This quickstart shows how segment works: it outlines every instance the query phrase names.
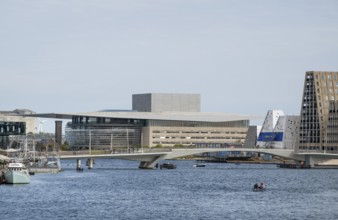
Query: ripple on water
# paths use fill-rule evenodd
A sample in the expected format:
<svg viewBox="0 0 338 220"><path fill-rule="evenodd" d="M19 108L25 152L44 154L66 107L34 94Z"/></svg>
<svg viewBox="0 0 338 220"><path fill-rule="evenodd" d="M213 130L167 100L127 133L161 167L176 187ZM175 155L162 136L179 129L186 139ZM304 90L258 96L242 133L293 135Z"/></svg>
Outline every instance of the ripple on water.
<svg viewBox="0 0 338 220"><path fill-rule="evenodd" d="M259 219L338 219L337 210L334 205L338 203L338 170L299 170L279 169L272 165L242 165L238 166L231 164L207 164L206 169L197 169L192 167L194 161L176 161L178 168L175 170L143 170L137 169L138 164L134 162L118 160L97 160L93 170L85 170L79 173L69 166L65 171L58 174L37 174L33 176L30 184L17 186L5 185L0 186L1 201L0 210L1 219L145 219ZM263 192L252 192L253 183L262 181L267 182L267 190Z"/></svg>

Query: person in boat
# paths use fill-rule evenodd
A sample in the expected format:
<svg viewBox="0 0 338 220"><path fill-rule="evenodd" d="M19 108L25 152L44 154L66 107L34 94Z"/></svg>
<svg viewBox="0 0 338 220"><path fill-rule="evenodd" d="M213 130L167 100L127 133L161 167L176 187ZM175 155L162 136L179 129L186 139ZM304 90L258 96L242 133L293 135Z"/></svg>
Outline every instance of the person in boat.
<svg viewBox="0 0 338 220"><path fill-rule="evenodd" d="M265 189L266 187L264 183L262 181L260 185L259 184L259 189Z"/></svg>
<svg viewBox="0 0 338 220"><path fill-rule="evenodd" d="M254 188L254 189L258 189L259 188L258 183L255 183Z"/></svg>

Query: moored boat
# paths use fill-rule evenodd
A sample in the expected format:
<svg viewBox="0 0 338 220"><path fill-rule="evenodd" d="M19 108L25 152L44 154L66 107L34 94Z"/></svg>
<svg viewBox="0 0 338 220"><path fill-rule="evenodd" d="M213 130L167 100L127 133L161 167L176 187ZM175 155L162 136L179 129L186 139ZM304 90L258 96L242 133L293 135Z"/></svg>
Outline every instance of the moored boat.
<svg viewBox="0 0 338 220"><path fill-rule="evenodd" d="M193 167L205 167L207 165L205 164L194 164Z"/></svg>
<svg viewBox="0 0 338 220"><path fill-rule="evenodd" d="M8 167L5 173L5 177L6 183L15 184L23 184L30 183L30 179L28 169L27 170L23 163L9 163Z"/></svg>
<svg viewBox="0 0 338 220"><path fill-rule="evenodd" d="M60 159L55 156L48 156L45 158L40 158L39 160L35 160L35 162L30 164L28 168L30 173L59 173L61 170L61 166Z"/></svg>

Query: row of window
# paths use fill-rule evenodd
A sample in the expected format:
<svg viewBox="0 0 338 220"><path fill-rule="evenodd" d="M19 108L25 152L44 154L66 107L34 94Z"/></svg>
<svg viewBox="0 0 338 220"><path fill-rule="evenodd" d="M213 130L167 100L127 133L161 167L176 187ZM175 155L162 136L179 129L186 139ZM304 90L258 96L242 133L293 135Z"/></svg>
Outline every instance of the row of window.
<svg viewBox="0 0 338 220"><path fill-rule="evenodd" d="M327 83L325 82L323 82L323 86L326 87L328 84L329 87L333 87L333 82L331 81ZM338 82L337 83L336 81L335 86L338 87ZM319 86L319 82L317 82L317 86Z"/></svg>
<svg viewBox="0 0 338 220"><path fill-rule="evenodd" d="M97 117L93 117L77 116L73 116L72 119L72 123L75 124L125 124L140 125L143 123L142 120L134 119L123 119L113 118Z"/></svg>
<svg viewBox="0 0 338 220"><path fill-rule="evenodd" d="M309 150L324 151L338 151L338 147L333 146L335 147L327 146L329 147L321 146L301 146L300 145L299 150Z"/></svg>
<svg viewBox="0 0 338 220"><path fill-rule="evenodd" d="M207 122L187 121L181 121L163 120L150 120L147 122L149 126L169 127L218 127L222 128L227 127L245 127L243 128L249 127L249 120L245 120L226 122Z"/></svg>
<svg viewBox="0 0 338 220"><path fill-rule="evenodd" d="M332 80L337 80L338 77L337 76L338 73L334 72L327 72L325 73L317 73L317 74L315 73L316 80L320 79L319 78L319 75L321 75L321 79L324 80L330 80L334 79ZM313 81L313 73L308 73L306 76L306 81Z"/></svg>
<svg viewBox="0 0 338 220"><path fill-rule="evenodd" d="M4 136L11 135L20 135L25 134L26 127L24 122L0 122L0 135L6 135Z"/></svg>
<svg viewBox="0 0 338 220"><path fill-rule="evenodd" d="M246 137L176 137L160 136L153 136L153 139L230 139L228 140L235 139L243 139Z"/></svg>
<svg viewBox="0 0 338 220"><path fill-rule="evenodd" d="M175 142L153 142L154 145L163 145L161 144L166 145L188 145L192 146L199 147L217 148L224 147L224 143L206 143L190 142L189 143L183 142L179 143Z"/></svg>
<svg viewBox="0 0 338 220"><path fill-rule="evenodd" d="M320 139L318 138L310 138L312 139L307 139L303 140L305 139L300 139L300 143L320 143Z"/></svg>
<svg viewBox="0 0 338 220"><path fill-rule="evenodd" d="M202 135L209 134L244 134L245 136L246 132L234 131L230 132L230 131L217 132L207 131L176 131L168 131L154 130L153 133L158 134L189 134L204 134Z"/></svg>

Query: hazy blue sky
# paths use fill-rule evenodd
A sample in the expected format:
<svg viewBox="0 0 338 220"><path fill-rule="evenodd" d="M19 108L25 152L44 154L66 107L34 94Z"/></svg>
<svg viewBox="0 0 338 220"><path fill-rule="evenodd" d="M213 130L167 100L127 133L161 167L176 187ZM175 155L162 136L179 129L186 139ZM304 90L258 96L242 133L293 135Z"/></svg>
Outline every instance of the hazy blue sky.
<svg viewBox="0 0 338 220"><path fill-rule="evenodd" d="M201 108L203 112L216 112L250 114L265 116L268 109L281 109L290 115L299 115L304 76L308 70L338 71L338 1L334 0L203 0L66 0L1 0L0 5L0 110L13 110L17 108L27 108L39 113L54 112L81 112L108 109L131 109L132 93L201 93Z"/></svg>

